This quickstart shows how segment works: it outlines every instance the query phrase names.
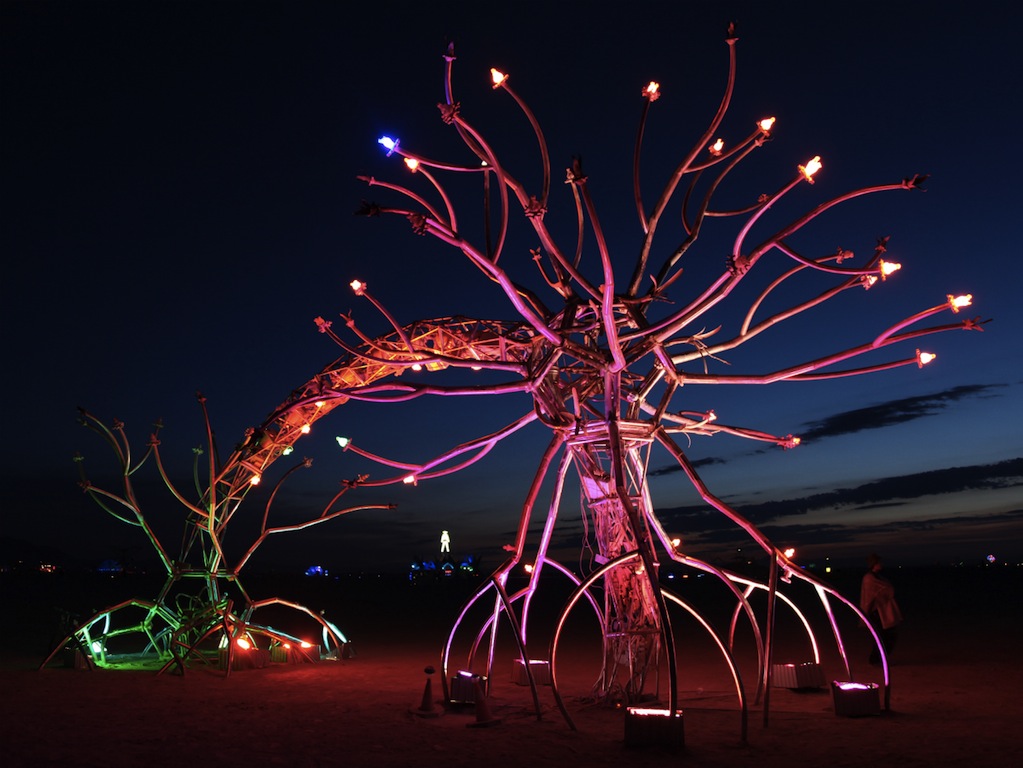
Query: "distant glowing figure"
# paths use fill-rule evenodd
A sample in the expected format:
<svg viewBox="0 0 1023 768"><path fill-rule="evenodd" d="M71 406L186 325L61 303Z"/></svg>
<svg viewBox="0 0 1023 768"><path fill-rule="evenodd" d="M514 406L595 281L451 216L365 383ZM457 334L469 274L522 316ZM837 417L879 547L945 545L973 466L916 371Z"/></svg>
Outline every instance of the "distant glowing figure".
<svg viewBox="0 0 1023 768"><path fill-rule="evenodd" d="M450 552L450 536L448 530L443 530L441 534L440 541L440 552Z"/></svg>

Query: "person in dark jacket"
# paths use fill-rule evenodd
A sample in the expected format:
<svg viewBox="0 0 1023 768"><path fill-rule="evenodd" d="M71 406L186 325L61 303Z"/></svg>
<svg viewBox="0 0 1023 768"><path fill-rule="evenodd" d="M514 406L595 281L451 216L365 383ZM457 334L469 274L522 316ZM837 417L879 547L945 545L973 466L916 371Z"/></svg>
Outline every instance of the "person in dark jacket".
<svg viewBox="0 0 1023 768"><path fill-rule="evenodd" d="M867 559L868 571L864 574L861 584L860 607L879 635L886 655L890 657L897 639L898 627L903 618L901 611L895 599L894 587L889 580L880 575L883 566L881 558L876 554L870 554ZM881 658L876 647L872 652L869 660L871 664L880 664Z"/></svg>

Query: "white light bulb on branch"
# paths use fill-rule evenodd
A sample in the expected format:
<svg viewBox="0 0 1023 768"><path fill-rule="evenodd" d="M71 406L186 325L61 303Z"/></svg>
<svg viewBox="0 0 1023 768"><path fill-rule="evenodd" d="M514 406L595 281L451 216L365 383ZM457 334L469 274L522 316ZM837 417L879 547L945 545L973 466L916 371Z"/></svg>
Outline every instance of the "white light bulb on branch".
<svg viewBox="0 0 1023 768"><path fill-rule="evenodd" d="M813 177L822 167L820 156L815 156L804 166L802 165L798 166L799 171L809 183L814 184Z"/></svg>
<svg viewBox="0 0 1023 768"><path fill-rule="evenodd" d="M949 293L948 298L949 307L954 313L958 313L959 309L970 306L972 303L972 294L953 296Z"/></svg>

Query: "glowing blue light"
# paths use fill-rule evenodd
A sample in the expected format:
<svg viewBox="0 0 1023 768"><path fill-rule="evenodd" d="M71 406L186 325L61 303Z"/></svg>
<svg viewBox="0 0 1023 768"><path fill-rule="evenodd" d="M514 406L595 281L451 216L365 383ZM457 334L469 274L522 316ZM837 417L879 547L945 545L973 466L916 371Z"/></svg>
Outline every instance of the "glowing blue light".
<svg viewBox="0 0 1023 768"><path fill-rule="evenodd" d="M399 147L399 140L386 136L382 136L377 142L387 150L387 155L389 156Z"/></svg>

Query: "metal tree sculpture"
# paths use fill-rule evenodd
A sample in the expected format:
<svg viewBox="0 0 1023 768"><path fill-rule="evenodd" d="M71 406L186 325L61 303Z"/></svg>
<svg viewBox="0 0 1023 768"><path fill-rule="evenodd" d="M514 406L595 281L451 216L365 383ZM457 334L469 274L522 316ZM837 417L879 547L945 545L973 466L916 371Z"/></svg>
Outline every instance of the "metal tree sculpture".
<svg viewBox="0 0 1023 768"><path fill-rule="evenodd" d="M462 163L436 162L386 136L379 143L428 186L424 196L401 184L363 178L404 200L404 206L363 205L362 214L405 216L417 233L432 236L462 252L507 298L519 319L511 321L448 317L402 325L357 279L350 284L355 294L371 302L394 330L374 339L344 315L345 334L321 317L315 322L345 353L288 397L221 465L211 456L208 482L197 504L174 492L188 510L190 540L202 543L205 625L246 626L247 619L221 607L217 583L236 580L238 569L269 532L264 514L263 535L237 566L226 569L218 541L251 486L321 418L349 400L395 402L427 396L528 394L533 407L499 430L453 447L423 464L373 455L351 440L339 440L344 448L393 470L387 478L358 477L344 482L344 489L425 481L460 470L484 457L499 441L537 421L553 435L524 498L512 553L470 599L454 623L442 653L445 693L453 641L471 607L493 590L494 611L475 635L466 669L472 669L487 631L486 671L492 669L499 618L507 618L536 698L527 649L528 606L548 565L577 586L559 619L549 654L552 690L567 721L572 722L558 688L555 661L560 633L569 612L582 599L594 608L602 631L603 665L592 693L599 700L639 701L650 673L663 661L669 671L669 714L677 711L676 651L667 603L688 609L712 635L732 671L745 720L746 698L729 643L693 608L661 587L658 576L662 556L716 577L735 596L735 617L748 616L759 654L757 695L769 693L773 614L778 601L797 610L819 661L818 645L807 621L778 585L793 579L811 584L824 607L848 674L848 662L830 600L846 605L881 642L855 606L801 568L746 519L706 487L678 442L679 436L726 434L792 448L799 439L720 423L714 413L682 410L675 403L684 385L824 380L926 363L934 356L920 351L862 367L838 368L853 359L950 329L980 329L976 320L920 327L929 317L969 305L969 297L951 297L850 348L777 370L748 375L712 373L713 362L764 332L849 290L870 288L899 267L885 260L885 240L857 267L850 251L807 257L791 246L790 238L817 217L846 200L884 191L919 189L923 176L852 191L826 201L751 245L749 235L779 200L812 178L822 165L813 157L778 189L739 211L718 211L712 204L720 184L772 134L774 118L760 121L749 135L728 149L717 135L733 92L736 39L729 30L729 78L717 112L692 148L682 156L652 208L640 196L640 148L648 111L660 94L656 82L646 87L634 162L635 203L643 240L626 279L604 236L580 161L574 161L565 178L576 213L578 240L565 250L547 226L551 175L546 140L534 115L500 72L492 71L494 88L512 97L533 127L544 178L538 194L532 194L509 171L482 133L466 120L452 92L453 49L446 51L443 121L455 130L470 154ZM652 451L657 445L674 459L707 504L745 532L769 557L770 571L756 581L690 556L669 537L652 504L646 477ZM741 221L724 270L690 301L674 306L667 299L706 222L728 216ZM548 555L565 484L573 470L578 477L595 548L595 569L579 577ZM484 244L472 242L458 223L454 202L438 178L440 172L477 175L484 190L486 235ZM698 324L770 261L779 256L784 268L764 278L765 288L746 309L733 336L716 340ZM555 304L514 279L502 263L516 211L537 246L529 252ZM767 317L757 316L765 298L786 280L803 271L826 273L836 281L828 289ZM405 371L481 368L496 373L501 382L472 385L393 380ZM654 239L666 210L680 196L682 231L666 258L655 264ZM105 496L132 510L136 524L147 527L132 498L127 446L104 430L123 458L125 493ZM527 535L544 480L554 474L554 488L538 543ZM511 595L506 588L512 569L528 562L532 567L527 587ZM757 617L748 599L756 589L769 594L767 619ZM180 578L176 562L162 555L172 579ZM328 507L311 524L339 516ZM150 447L161 467L155 438Z"/></svg>
<svg viewBox="0 0 1023 768"><path fill-rule="evenodd" d="M848 663L828 595L847 605L870 628L860 612L828 586L806 573L750 522L706 487L677 441L677 436L727 434L794 448L799 439L718 423L713 412L695 413L673 407L683 384L755 384L832 379L929 362L934 356L922 351L864 367L837 369L854 358L950 329L980 330L976 319L920 328L929 317L969 305L970 296L953 297L908 318L858 345L778 370L749 375L712 373L711 362L768 330L851 289L868 289L900 267L885 260L886 238L862 264L850 267L851 251L808 258L788 242L795 233L829 209L864 194L920 188L925 176L851 191L821 204L752 245L750 232L782 197L813 178L822 165L815 156L776 192L739 211L717 211L711 204L722 181L770 136L775 119L761 120L751 134L728 150L716 135L733 94L736 37L728 30L729 76L718 110L698 141L681 159L651 209L640 196L640 149L648 110L659 95L658 83L647 85L634 159L634 192L643 243L627 280L621 283L579 160L573 162L566 179L576 207L578 239L570 251L559 245L546 223L551 177L546 140L533 113L509 85L507 75L492 69L493 87L512 97L532 126L539 148L544 182L534 195L512 174L481 132L464 117L452 91L453 48L445 55L445 102L439 105L443 121L453 127L471 154L472 163L437 162L387 136L379 140L389 155L401 156L410 171L427 181L440 206L407 187L363 177L369 185L385 187L408 200L406 208L365 203L361 213L372 216L392 214L407 218L417 233L432 236L458 249L501 290L522 319L515 326L451 318L401 328L358 280L351 287L388 316L395 333L357 348L334 333L328 321L316 321L357 362L430 368L473 367L510 373L508 383L467 387L395 383L358 388L358 397L380 401L412 398L428 394L463 395L517 391L530 394L534 408L501 431L461 446L421 466L370 457L403 470L406 481L418 482L464 466L466 452L478 459L500 438L536 420L554 434L524 501L513 554L464 608L444 649L445 688L453 637L470 606L492 587L496 593L495 613L476 636L468 662L471 666L485 631L496 632L498 615L507 614L526 669L527 610L545 565L555 566L579 586L561 617L549 652L554 693L568 721L553 667L561 627L570 608L584 596L596 607L603 632L604 666L594 690L595 697L639 701L647 677L663 653L670 676L668 713L676 712L675 648L665 600L691 608L659 587L659 544L669 558L717 576L735 594L737 609L751 620L760 653L758 693L768 694L773 614L779 594L778 579L810 582L823 602L848 673ZM757 582L686 555L669 537L652 505L647 483L650 450L658 444L671 455L706 502L746 532L771 560L767 579ZM588 509L599 567L580 581L547 555L569 469L576 471ZM724 271L691 301L658 313L708 218L728 216L741 220ZM696 324L754 273L764 258L778 253L792 265L774 276L748 308L734 337L715 341ZM437 171L479 174L486 195L486 244L473 243L458 224L452 198L435 175ZM521 214L539 244L530 254L558 302L553 308L500 265L515 210ZM834 276L835 285L773 315L757 317L764 299L789 278L808 269ZM654 236L675 196L681 195L682 238L661 264L652 265ZM542 481L557 463L556 483L540 542L527 559L527 534ZM336 369L309 383L308 400L354 396L351 389L339 387ZM532 566L529 586L512 596L503 589L513 568L523 560ZM769 592L768 617L759 625L747 599L756 588ZM602 581L604 605L598 605L589 588ZM740 699L745 702L738 671L729 657ZM488 673L493 663L493 634L485 663ZM583 246L587 226L594 245ZM521 598L523 607L517 615L512 605ZM714 635L727 658L728 646Z"/></svg>
<svg viewBox="0 0 1023 768"><path fill-rule="evenodd" d="M353 485L345 483L317 516L285 525L269 525L271 509L282 483L296 470L312 465L309 458L287 471L268 496L258 536L237 560L232 561L225 552L224 541L229 524L247 495L260 482L261 474L251 460L250 434L222 465L219 461L204 397L199 394L208 438L208 450L194 449L194 500L176 486L161 457L159 436L163 423L156 423L144 456L135 459L123 423L117 420L110 427L83 409L80 422L105 438L117 457L122 482L117 492L99 488L88 479L80 455L81 488L100 506L119 521L142 528L166 572L165 584L155 599L131 598L101 610L72 629L43 662L43 668L65 647L73 647L86 664L110 667L158 659L164 662L160 672L170 669L183 672L189 659L222 663L227 674L237 665L236 654L254 655L259 651L276 660L320 657L320 645L252 619L256 610L271 605L285 606L305 615L320 631L328 657L340 658L348 639L330 620L302 605L280 597L252 599L239 574L258 548L272 535L306 529L357 510L394 507L390 505L363 505L336 509L337 502ZM180 553L173 559L146 516L133 478L150 458L171 495L185 508L185 528ZM202 470L202 456L209 455L205 474ZM298 425L292 443L303 429Z"/></svg>

